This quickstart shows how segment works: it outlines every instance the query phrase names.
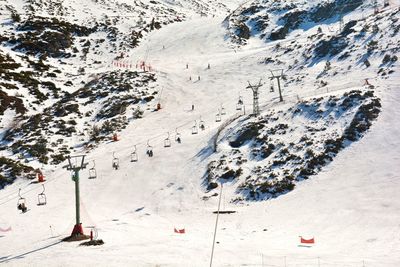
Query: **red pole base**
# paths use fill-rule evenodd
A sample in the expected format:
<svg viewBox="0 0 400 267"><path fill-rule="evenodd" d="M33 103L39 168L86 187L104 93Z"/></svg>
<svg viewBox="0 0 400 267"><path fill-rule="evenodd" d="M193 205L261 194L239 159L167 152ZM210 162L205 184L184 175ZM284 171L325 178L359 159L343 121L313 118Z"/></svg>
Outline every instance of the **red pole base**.
<svg viewBox="0 0 400 267"><path fill-rule="evenodd" d="M75 225L71 234L71 236L82 235L84 235L83 230L82 224L80 223L81 224L77 224Z"/></svg>

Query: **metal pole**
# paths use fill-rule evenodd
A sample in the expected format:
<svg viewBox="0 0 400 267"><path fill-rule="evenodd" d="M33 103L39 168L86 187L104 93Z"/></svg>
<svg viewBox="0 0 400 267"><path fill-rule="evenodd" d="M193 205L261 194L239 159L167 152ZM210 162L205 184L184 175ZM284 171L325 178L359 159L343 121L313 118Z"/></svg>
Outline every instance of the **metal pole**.
<svg viewBox="0 0 400 267"><path fill-rule="evenodd" d="M79 225L80 223L80 199L79 182L79 170L76 169L75 172L75 190L76 214L76 225Z"/></svg>
<svg viewBox="0 0 400 267"><path fill-rule="evenodd" d="M280 77L277 77L278 86L280 98L280 102L284 101L283 100L282 94L281 91L280 81Z"/></svg>
<svg viewBox="0 0 400 267"><path fill-rule="evenodd" d="M261 252L262 263L262 267L264 267L264 261L263 254Z"/></svg>
<svg viewBox="0 0 400 267"><path fill-rule="evenodd" d="M212 267L213 256L214 252L215 241L217 229L219 214L221 201L222 191L222 182L221 184L220 196L219 198L217 214L215 226L214 233L212 248L210 263L210 267Z"/></svg>

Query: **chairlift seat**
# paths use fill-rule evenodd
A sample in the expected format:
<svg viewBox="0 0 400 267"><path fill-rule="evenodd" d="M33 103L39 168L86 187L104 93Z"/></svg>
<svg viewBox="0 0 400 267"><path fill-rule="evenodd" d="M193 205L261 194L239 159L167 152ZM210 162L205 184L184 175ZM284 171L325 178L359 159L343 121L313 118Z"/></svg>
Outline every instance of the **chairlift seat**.
<svg viewBox="0 0 400 267"><path fill-rule="evenodd" d="M47 199L45 194L44 193L40 193L39 195L38 193L38 204L39 206L44 205L48 204L47 203Z"/></svg>
<svg viewBox="0 0 400 267"><path fill-rule="evenodd" d="M181 134L179 133L177 133L175 137L175 141L179 143L180 143L181 139Z"/></svg>
<svg viewBox="0 0 400 267"><path fill-rule="evenodd" d="M17 205L17 209L22 211L22 213L25 213L27 210L25 198L20 198L18 201Z"/></svg>
<svg viewBox="0 0 400 267"><path fill-rule="evenodd" d="M113 168L118 169L119 167L119 162L118 158L114 158L112 162L112 164Z"/></svg>
<svg viewBox="0 0 400 267"><path fill-rule="evenodd" d="M171 142L169 138L166 138L164 141L164 147L170 147L171 146Z"/></svg>
<svg viewBox="0 0 400 267"><path fill-rule="evenodd" d="M90 168L89 171L89 179L96 179L97 177L97 173L95 168L93 167L94 168Z"/></svg>
<svg viewBox="0 0 400 267"><path fill-rule="evenodd" d="M136 152L132 152L131 155L131 162L137 162L138 161L138 157Z"/></svg>

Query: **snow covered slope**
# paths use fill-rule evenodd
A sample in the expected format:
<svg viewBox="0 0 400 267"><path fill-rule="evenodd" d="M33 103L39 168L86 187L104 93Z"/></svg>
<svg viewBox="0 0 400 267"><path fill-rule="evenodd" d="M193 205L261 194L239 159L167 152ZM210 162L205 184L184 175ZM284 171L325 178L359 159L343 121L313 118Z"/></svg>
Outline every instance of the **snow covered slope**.
<svg viewBox="0 0 400 267"><path fill-rule="evenodd" d="M322 167L318 173L296 184L295 190L268 201L232 203L228 201L237 197L235 183L224 183L221 209L237 211L232 214L220 215L214 257L212 266L400 266L400 244L399 231L400 203L397 192L400 187L399 112L397 104L400 99L398 62L387 62L387 75L378 74L384 55L377 53L371 56L370 67L355 63L358 56L353 54L344 63L333 57L326 68L327 57L311 65L296 63L290 52L285 59L285 45L300 45L304 40L277 41L270 44L256 38L250 38L247 45L233 49L227 37L225 18L229 12L215 4L216 16L203 17L190 12L185 21L167 25L146 34L137 47L124 50L125 55L133 63L144 59L155 70L149 73L134 69L141 77L154 75L157 79L152 82L160 92L148 111L146 102L142 104L143 118L133 120L133 113L125 114L129 123L119 132L120 142L104 141L88 152L79 143L83 142L72 138L68 142L75 150L73 154L85 154L91 168L94 160L98 178L88 180L88 170L81 171L81 217L86 233L92 225L96 227L105 244L97 247L79 247L77 243L64 243L59 240L69 234L74 224L74 186L69 172L62 168L63 164L43 166L48 205L36 207L37 197L43 187L20 177L0 191L0 228L7 231L0 232L0 263L12 266L208 266L210 259L218 195L207 194L203 176L212 157L213 140L224 140L224 133L237 126L235 119L246 120L252 109L252 96L247 82L268 81L268 69L283 68L290 75L289 65L296 65L296 70L304 72L305 77L297 81L285 80L283 88L284 103L279 103L277 92L269 92L269 82L260 89L261 116L267 116L274 110L288 110L290 106L302 105L298 101L314 103L312 99L318 97L328 98L332 95L340 95L359 89L363 94L370 89L363 85L366 78L374 85L373 92L380 100L381 108L379 114L362 138L341 150L330 164ZM94 66L89 68L83 59L74 58L62 59L71 73L78 70L75 66L84 66L88 92L98 92L111 78L122 80L130 77L126 70L116 70L112 63L121 51L102 50L103 54L95 55L96 48L87 54L108 63L98 68ZM379 46L394 48L399 36L391 30L379 40ZM16 208L19 187L30 211L22 214ZM399 15L387 9L377 22L380 27ZM304 247L299 242L299 236L316 239L313 247ZM286 63L265 63L267 58L276 56ZM113 153L119 159L120 169L112 169ZM236 110L239 96L243 98L245 110ZM353 64L352 69L334 74L335 69L345 68L348 64ZM75 85L62 87L72 93L81 88ZM148 157L145 152L149 145L153 147L154 157ZM136 147L138 162L131 162L130 156ZM161 110L153 112L155 100L161 101ZM3 155L18 160L10 151L5 150ZM5 113L8 119L16 113L8 108ZM177 132L181 135L182 143L174 142ZM185 234L175 234L173 229L185 229ZM16 52L2 45L17 60ZM399 54L396 50L390 50L390 59ZM167 5L173 5L178 1L162 1ZM166 139L172 142L170 147L164 147ZM235 1L226 1L233 10ZM204 121L205 129L200 130L200 121ZM64 76L59 76L60 84L65 83ZM220 142L217 149L223 149L225 143ZM328 84L321 88L321 79ZM77 77L68 79L74 84ZM221 114L221 122L215 121ZM351 117L343 117L343 123ZM289 117L283 117L291 124Z"/></svg>

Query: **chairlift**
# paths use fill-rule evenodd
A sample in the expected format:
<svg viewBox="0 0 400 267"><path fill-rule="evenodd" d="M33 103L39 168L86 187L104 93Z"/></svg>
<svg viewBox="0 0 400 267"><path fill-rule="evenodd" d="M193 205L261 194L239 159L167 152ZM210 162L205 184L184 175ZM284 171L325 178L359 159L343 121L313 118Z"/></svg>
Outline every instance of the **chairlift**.
<svg viewBox="0 0 400 267"><path fill-rule="evenodd" d="M92 179L96 179L97 177L97 173L95 167L95 160L93 160L93 167L89 169L89 177L87 178Z"/></svg>
<svg viewBox="0 0 400 267"><path fill-rule="evenodd" d="M216 122L221 122L221 114L220 109L219 111L216 115Z"/></svg>
<svg viewBox="0 0 400 267"><path fill-rule="evenodd" d="M19 198L17 204L17 209L22 211L22 213L25 213L27 210L26 203L26 199L22 197L20 193L21 191L21 190L20 188L18 194Z"/></svg>
<svg viewBox="0 0 400 267"><path fill-rule="evenodd" d="M47 200L46 196L44 192L45 192L45 187L43 183L42 185L43 186L43 190L42 192L38 194L38 204L36 205L40 206L45 205L47 204Z"/></svg>
<svg viewBox="0 0 400 267"><path fill-rule="evenodd" d="M200 116L199 127L200 129L204 131L205 129L205 123L201 118Z"/></svg>
<svg viewBox="0 0 400 267"><path fill-rule="evenodd" d="M149 157L153 157L153 148L149 143L149 139L147 142L147 149L146 153Z"/></svg>
<svg viewBox="0 0 400 267"><path fill-rule="evenodd" d="M241 110L243 105L243 101L242 96L239 96L238 102L237 102L236 106L236 110Z"/></svg>
<svg viewBox="0 0 400 267"><path fill-rule="evenodd" d="M270 92L274 92L274 84L271 80L270 91Z"/></svg>
<svg viewBox="0 0 400 267"><path fill-rule="evenodd" d="M225 108L221 106L220 115L226 115L226 113Z"/></svg>
<svg viewBox="0 0 400 267"><path fill-rule="evenodd" d="M131 162L137 162L138 160L138 156L136 150L136 146L135 144L134 149L130 156L131 160Z"/></svg>
<svg viewBox="0 0 400 267"><path fill-rule="evenodd" d="M195 125L192 126L192 134L197 134L198 132L197 123L195 120Z"/></svg>
<svg viewBox="0 0 400 267"><path fill-rule="evenodd" d="M177 130L176 128L176 130L175 141L179 143L181 143L181 135Z"/></svg>
<svg viewBox="0 0 400 267"><path fill-rule="evenodd" d="M112 167L116 170L120 169L119 168L119 160L116 156L115 158L115 152L113 152L113 154Z"/></svg>
<svg viewBox="0 0 400 267"><path fill-rule="evenodd" d="M170 147L171 145L170 136L168 131L167 133L167 137L168 138L164 139L164 147Z"/></svg>

